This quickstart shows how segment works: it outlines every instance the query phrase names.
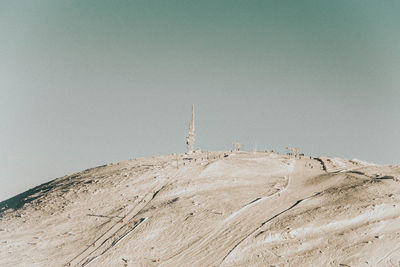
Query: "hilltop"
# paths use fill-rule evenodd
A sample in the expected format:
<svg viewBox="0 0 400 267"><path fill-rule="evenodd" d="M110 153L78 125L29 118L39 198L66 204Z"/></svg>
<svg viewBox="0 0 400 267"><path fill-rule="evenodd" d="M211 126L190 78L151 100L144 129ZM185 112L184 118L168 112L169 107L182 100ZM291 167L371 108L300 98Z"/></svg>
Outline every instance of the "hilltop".
<svg viewBox="0 0 400 267"><path fill-rule="evenodd" d="M136 159L97 167L56 179L0 203L0 266L399 266L400 260L400 166L389 165L385 166L372 164L361 161L332 158L295 157L273 153L221 152L178 154Z"/></svg>

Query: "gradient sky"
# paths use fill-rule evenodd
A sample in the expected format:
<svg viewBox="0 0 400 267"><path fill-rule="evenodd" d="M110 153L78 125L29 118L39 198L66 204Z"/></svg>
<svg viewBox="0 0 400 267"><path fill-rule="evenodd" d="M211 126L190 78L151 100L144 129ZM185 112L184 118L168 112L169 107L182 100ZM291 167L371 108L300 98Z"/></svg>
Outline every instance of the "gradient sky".
<svg viewBox="0 0 400 267"><path fill-rule="evenodd" d="M39 184L70 173L103 164L138 157L184 152L191 104L196 105L196 147L206 150L229 150L233 141L242 142L246 151L254 148L283 151L285 146L299 146L306 155L354 158L384 164L400 163L400 1L182 1L99 1L53 1L0 1L0 201Z"/></svg>

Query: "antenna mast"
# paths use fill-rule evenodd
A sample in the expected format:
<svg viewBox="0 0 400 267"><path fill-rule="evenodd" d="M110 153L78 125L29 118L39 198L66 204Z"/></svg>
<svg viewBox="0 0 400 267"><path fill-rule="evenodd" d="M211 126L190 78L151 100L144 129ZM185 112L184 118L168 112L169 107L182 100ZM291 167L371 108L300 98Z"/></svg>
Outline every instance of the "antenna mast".
<svg viewBox="0 0 400 267"><path fill-rule="evenodd" d="M194 143L195 139L194 130L194 120L195 116L194 111L194 105L192 105L192 115L191 120L189 126L189 132L186 143L187 145L187 151L189 154L193 152Z"/></svg>

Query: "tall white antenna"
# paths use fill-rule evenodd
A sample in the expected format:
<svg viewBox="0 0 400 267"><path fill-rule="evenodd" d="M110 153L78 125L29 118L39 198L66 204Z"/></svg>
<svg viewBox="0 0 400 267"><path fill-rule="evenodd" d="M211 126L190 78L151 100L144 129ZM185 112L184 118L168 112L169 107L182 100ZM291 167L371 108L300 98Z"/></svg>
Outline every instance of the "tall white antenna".
<svg viewBox="0 0 400 267"><path fill-rule="evenodd" d="M195 119L194 110L194 105L192 105L192 117L189 126L189 132L188 136L186 140L187 147L187 151L189 154L193 152L194 142L195 142L194 127L194 117Z"/></svg>

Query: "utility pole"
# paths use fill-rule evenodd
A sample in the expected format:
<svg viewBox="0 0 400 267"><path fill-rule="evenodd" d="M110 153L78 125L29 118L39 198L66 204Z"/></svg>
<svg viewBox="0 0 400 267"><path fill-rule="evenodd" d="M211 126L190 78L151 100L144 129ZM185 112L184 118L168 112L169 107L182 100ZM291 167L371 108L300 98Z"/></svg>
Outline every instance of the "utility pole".
<svg viewBox="0 0 400 267"><path fill-rule="evenodd" d="M193 153L193 149L195 140L194 129L194 120L195 116L194 111L194 105L192 105L192 115L191 120L189 126L189 133L187 138L186 139L187 149L187 153L189 154Z"/></svg>

